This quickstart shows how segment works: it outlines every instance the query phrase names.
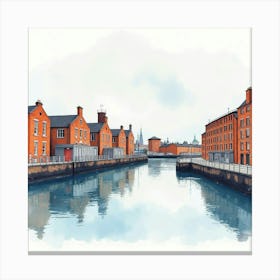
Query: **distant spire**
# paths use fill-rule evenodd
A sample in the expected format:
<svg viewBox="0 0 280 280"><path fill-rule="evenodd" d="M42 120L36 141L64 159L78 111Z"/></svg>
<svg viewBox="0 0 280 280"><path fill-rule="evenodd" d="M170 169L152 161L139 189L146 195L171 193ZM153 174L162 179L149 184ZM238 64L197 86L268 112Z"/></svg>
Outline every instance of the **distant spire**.
<svg viewBox="0 0 280 280"><path fill-rule="evenodd" d="M140 130L140 137L139 141L140 145L143 145L143 141L142 128Z"/></svg>

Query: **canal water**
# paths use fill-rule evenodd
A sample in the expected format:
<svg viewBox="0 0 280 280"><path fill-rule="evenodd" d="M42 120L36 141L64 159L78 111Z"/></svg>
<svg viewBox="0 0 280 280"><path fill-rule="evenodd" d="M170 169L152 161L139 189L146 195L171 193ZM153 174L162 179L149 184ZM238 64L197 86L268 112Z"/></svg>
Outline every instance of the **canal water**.
<svg viewBox="0 0 280 280"><path fill-rule="evenodd" d="M205 252L251 252L251 227L252 221L251 198L228 187L214 182L197 175L176 172L176 159L149 159L148 163L128 166L94 173L79 175L69 178L29 185L28 203L29 251L84 252L132 251Z"/></svg>

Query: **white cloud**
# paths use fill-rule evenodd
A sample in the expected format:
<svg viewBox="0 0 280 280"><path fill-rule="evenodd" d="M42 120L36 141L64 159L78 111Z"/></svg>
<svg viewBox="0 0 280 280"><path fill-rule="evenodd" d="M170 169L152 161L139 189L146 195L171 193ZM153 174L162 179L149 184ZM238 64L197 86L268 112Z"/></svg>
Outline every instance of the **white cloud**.
<svg viewBox="0 0 280 280"><path fill-rule="evenodd" d="M135 136L143 128L144 140L154 135L164 139L168 138L173 141L192 140L194 133L200 141L200 136L208 119L216 118L220 114L225 113L228 107L233 110L245 99L245 89L249 86L250 80L249 58L250 42L249 29L129 29L125 30L99 29L31 29L29 34L30 42L30 83L29 104L33 104L37 98L41 99L48 114L75 114L77 105L84 106L84 114L88 122L96 121L96 111L101 103L105 105L109 119L110 128L133 125Z"/></svg>

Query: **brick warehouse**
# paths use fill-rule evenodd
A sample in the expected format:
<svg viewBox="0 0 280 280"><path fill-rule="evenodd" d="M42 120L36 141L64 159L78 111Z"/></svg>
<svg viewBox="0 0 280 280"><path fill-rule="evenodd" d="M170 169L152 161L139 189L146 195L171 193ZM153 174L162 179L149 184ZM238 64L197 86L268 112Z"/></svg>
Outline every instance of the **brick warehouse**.
<svg viewBox="0 0 280 280"><path fill-rule="evenodd" d="M205 132L201 135L202 141L202 157L207 160L228 163L252 164L252 155L251 151L252 143L252 90L250 86L246 91L246 100L236 109L223 115L209 123L205 127Z"/></svg>
<svg viewBox="0 0 280 280"><path fill-rule="evenodd" d="M42 102L39 100L32 106L28 106L28 156L29 162L37 162L39 158L45 157L46 156L50 156L50 119L44 110Z"/></svg>
<svg viewBox="0 0 280 280"><path fill-rule="evenodd" d="M55 155L55 149L57 145L76 144L90 146L90 130L83 116L83 107L77 106L77 115L67 115L49 116L51 123L51 155ZM69 153L71 152L69 149ZM71 157L71 155L68 156Z"/></svg>
<svg viewBox="0 0 280 280"><path fill-rule="evenodd" d="M97 146L99 155L103 155L103 149L106 148L112 148L112 133L110 127L109 129L108 120L105 110L101 109L97 111L98 115L98 122L96 123L87 123L90 128L90 145L93 146Z"/></svg>
<svg viewBox="0 0 280 280"><path fill-rule="evenodd" d="M76 157L83 157L92 156L96 154L103 155L104 148L109 149L115 149L114 154L119 154L120 149L123 155L127 154L129 155L134 154L134 137L131 124L128 130L124 130L122 125L120 129L114 129L114 139L111 130L108 124L108 119L105 111L101 108L98 112L98 123L87 123L83 116L83 107L77 106L77 115L64 115L48 116L43 108L41 101L37 101L35 105L28 106L28 162L48 161L49 156L63 156L68 160L72 160Z"/></svg>

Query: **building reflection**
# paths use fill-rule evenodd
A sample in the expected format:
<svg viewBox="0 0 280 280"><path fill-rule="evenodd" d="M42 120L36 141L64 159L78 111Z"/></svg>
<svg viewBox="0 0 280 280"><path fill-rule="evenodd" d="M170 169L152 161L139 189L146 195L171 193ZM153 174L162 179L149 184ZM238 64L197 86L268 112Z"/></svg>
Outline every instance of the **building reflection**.
<svg viewBox="0 0 280 280"><path fill-rule="evenodd" d="M214 219L230 227L236 233L238 241L246 241L251 235L252 214L251 203L251 198L228 187L223 185L218 185L215 183L213 183L209 180L202 178L198 181L194 182L199 182L201 192L201 196L204 201L207 213ZM177 172L177 179L181 182L185 182L187 187L191 185L193 178L191 174L184 174Z"/></svg>
<svg viewBox="0 0 280 280"><path fill-rule="evenodd" d="M37 237L42 240L44 233L45 227L50 217L49 204L50 199L50 195L49 191L44 191L37 193L28 196L28 227L36 232Z"/></svg>
<svg viewBox="0 0 280 280"><path fill-rule="evenodd" d="M151 176L156 177L160 175L161 171L162 159L152 159L154 160L149 160L148 163L148 174Z"/></svg>
<svg viewBox="0 0 280 280"><path fill-rule="evenodd" d="M29 214L28 223L29 228L35 230L38 238L42 239L44 234L45 228L49 221L51 215L57 216L61 215L68 216L67 214L72 214L69 216L75 216L78 223L83 223L86 208L89 204L92 206L97 205L97 210L99 215L103 216L107 214L110 197L113 194L123 196L127 188L130 193L132 191L135 177L135 168L125 167L99 173L77 176L61 180L47 182L35 185L32 186L29 192L28 205Z"/></svg>

